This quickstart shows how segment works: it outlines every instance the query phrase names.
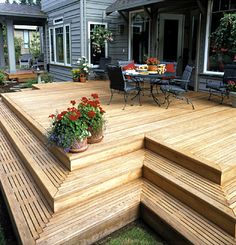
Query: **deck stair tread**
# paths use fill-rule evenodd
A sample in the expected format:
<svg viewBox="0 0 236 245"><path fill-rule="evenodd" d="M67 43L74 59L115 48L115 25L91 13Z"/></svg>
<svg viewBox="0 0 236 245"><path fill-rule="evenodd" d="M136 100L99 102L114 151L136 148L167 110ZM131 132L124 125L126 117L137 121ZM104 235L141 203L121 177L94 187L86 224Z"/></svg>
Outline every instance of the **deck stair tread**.
<svg viewBox="0 0 236 245"><path fill-rule="evenodd" d="M99 197L84 203L76 207L54 215L50 222L44 230L44 232L40 234L41 238L36 241L36 244L60 244L64 242L69 238L70 239L74 236L80 236L84 232L90 229L95 229L96 226L108 221L114 217L119 217L125 209L126 211L131 207L138 207L140 202L140 197L141 191L142 181L136 180L131 182L99 196Z"/></svg>
<svg viewBox="0 0 236 245"><path fill-rule="evenodd" d="M217 226L209 221L205 218L196 212L168 194L153 184L147 181L144 181L142 190L141 201L142 204L154 212L158 216L166 222L181 234L185 236L188 240L194 244L210 244L208 245L217 244L236 244L235 239L229 235Z"/></svg>
<svg viewBox="0 0 236 245"><path fill-rule="evenodd" d="M69 172L48 149L46 145L39 141L38 139L10 109L2 102L0 100L0 115L2 123L5 123L12 135L16 137L23 148L24 145L25 150L31 155L33 156L33 160L36 165L39 166L52 184L54 187L58 188L67 176Z"/></svg>
<svg viewBox="0 0 236 245"><path fill-rule="evenodd" d="M70 173L69 174L66 179L63 183L59 188L58 192L55 197L59 197L71 192L77 191L81 191L94 185L97 185L102 182L106 180L114 178L123 174L127 172L133 171L136 169L142 169L145 151L142 149L137 151L130 153L124 156L115 158L111 160L105 161L101 163L94 165L78 170L76 170Z"/></svg>
<svg viewBox="0 0 236 245"><path fill-rule="evenodd" d="M39 234L41 233L52 216L52 211L38 189L33 179L13 148L1 129L0 130L0 179L2 190L5 196L10 207L10 212L11 212L16 226L17 226L19 234L25 243L27 245L31 238L35 239L39 239Z"/></svg>
<svg viewBox="0 0 236 245"><path fill-rule="evenodd" d="M214 205L216 204L218 208L220 208L224 211L230 215L234 215L232 211L229 207L225 193L221 186L208 180L193 172L181 166L176 164L170 160L157 154L147 150L145 155L144 166L150 169L156 173L163 176L174 183L183 187L193 193L197 196L202 197L202 198L207 197L209 201L212 201Z"/></svg>

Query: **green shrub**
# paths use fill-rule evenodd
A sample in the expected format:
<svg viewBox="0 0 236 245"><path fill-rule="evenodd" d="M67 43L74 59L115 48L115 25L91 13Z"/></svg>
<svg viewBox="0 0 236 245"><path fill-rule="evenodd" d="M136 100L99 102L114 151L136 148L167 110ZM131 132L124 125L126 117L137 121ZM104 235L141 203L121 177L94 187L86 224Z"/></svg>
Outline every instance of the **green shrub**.
<svg viewBox="0 0 236 245"><path fill-rule="evenodd" d="M5 75L1 70L0 72L0 85L4 83L5 79Z"/></svg>
<svg viewBox="0 0 236 245"><path fill-rule="evenodd" d="M37 84L37 80L31 79L33 80L28 80L25 85L24 87L27 88L32 88L33 83L34 84Z"/></svg>
<svg viewBox="0 0 236 245"><path fill-rule="evenodd" d="M50 74L46 72L45 73L41 75L41 80L45 82L46 83L51 83L55 80L54 79L53 75Z"/></svg>

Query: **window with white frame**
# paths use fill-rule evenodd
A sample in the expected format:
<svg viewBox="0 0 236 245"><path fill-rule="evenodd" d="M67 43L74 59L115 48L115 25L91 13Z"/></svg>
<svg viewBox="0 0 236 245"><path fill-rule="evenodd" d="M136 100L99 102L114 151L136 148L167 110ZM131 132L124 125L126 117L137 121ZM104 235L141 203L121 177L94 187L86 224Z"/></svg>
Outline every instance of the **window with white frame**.
<svg viewBox="0 0 236 245"><path fill-rule="evenodd" d="M28 30L24 30L23 33L23 42L24 48L29 48L29 31Z"/></svg>
<svg viewBox="0 0 236 245"><path fill-rule="evenodd" d="M70 26L71 25L68 24L64 25L55 25L54 27L50 27L49 30L49 40L50 58L50 62L55 64L64 65L71 65L71 39Z"/></svg>
<svg viewBox="0 0 236 245"><path fill-rule="evenodd" d="M209 0L208 11L207 30L206 41L205 60L205 64L204 71L206 72L219 73L224 71L224 65L233 63L235 52L230 48L220 47L222 48L217 48L214 44L214 40L212 37L212 33L214 33L219 25L221 19L224 15L224 13L235 13L236 11L236 1L234 0L211 0L210 2Z"/></svg>

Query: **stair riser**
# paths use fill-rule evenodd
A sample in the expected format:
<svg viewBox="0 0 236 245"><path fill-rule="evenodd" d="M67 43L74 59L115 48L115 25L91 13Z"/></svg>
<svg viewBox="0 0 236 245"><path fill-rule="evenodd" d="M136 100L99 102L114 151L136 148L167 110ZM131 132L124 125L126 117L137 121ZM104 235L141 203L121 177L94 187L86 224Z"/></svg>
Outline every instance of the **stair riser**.
<svg viewBox="0 0 236 245"><path fill-rule="evenodd" d="M143 169L139 168L128 172L120 176L116 177L113 178L109 180L105 180L99 184L96 184L96 185L79 192L75 193L73 193L73 195L64 196L63 198L54 200L54 212L58 212L79 204L89 199L106 192L112 189L120 186L130 182L141 177L142 175L142 170Z"/></svg>
<svg viewBox="0 0 236 245"><path fill-rule="evenodd" d="M187 205L203 216L217 225L230 235L235 237L236 233L235 232L235 223L232 219L231 217L227 216L227 214L221 212L213 206L199 198L197 195L193 195L193 194L184 189L155 172L154 172L145 166L143 168L143 177L162 189L174 197Z"/></svg>
<svg viewBox="0 0 236 245"><path fill-rule="evenodd" d="M182 154L182 153L158 143L146 138L145 139L145 148L150 150L186 168L194 172L211 181L220 185L223 184L222 181L222 172L218 171L215 169L210 167L210 166L203 163L186 155ZM224 178L224 182L228 180Z"/></svg>
<svg viewBox="0 0 236 245"><path fill-rule="evenodd" d="M163 220L157 215L147 207L143 204L141 204L140 211L141 214L140 215L143 221L147 224L154 230L159 234L161 234L162 238L169 244L175 244L188 245L193 244L187 240L170 226Z"/></svg>

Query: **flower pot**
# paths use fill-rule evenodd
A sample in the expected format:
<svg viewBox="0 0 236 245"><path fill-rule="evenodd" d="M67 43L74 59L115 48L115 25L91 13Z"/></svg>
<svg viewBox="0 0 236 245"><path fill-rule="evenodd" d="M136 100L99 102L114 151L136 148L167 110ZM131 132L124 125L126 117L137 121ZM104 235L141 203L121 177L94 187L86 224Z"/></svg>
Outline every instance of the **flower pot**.
<svg viewBox="0 0 236 245"><path fill-rule="evenodd" d="M79 82L80 80L80 78L78 76L77 78L73 78L74 83L75 82Z"/></svg>
<svg viewBox="0 0 236 245"><path fill-rule="evenodd" d="M87 140L87 138L82 139L84 140L75 140L73 144L71 146L69 151L73 153L78 153L86 151L88 147Z"/></svg>
<svg viewBox="0 0 236 245"><path fill-rule="evenodd" d="M233 109L234 108L236 108L236 92L230 92L230 97Z"/></svg>
<svg viewBox="0 0 236 245"><path fill-rule="evenodd" d="M87 78L85 77L87 76L80 76L80 81L81 83L85 83Z"/></svg>
<svg viewBox="0 0 236 245"><path fill-rule="evenodd" d="M98 131L97 132L90 128L88 130L91 134L90 138L89 136L88 138L88 142L89 144L93 144L101 142L104 136L103 135L103 129L102 129Z"/></svg>
<svg viewBox="0 0 236 245"><path fill-rule="evenodd" d="M148 65L148 71L157 71L158 69L157 65Z"/></svg>

